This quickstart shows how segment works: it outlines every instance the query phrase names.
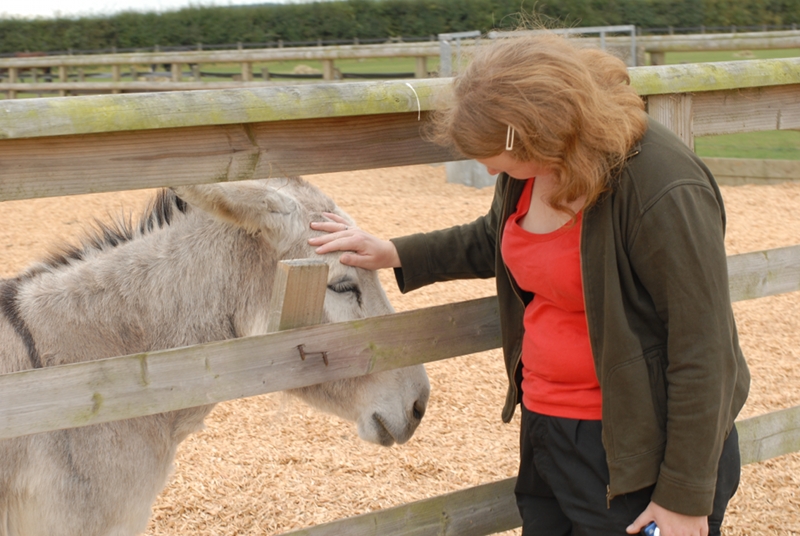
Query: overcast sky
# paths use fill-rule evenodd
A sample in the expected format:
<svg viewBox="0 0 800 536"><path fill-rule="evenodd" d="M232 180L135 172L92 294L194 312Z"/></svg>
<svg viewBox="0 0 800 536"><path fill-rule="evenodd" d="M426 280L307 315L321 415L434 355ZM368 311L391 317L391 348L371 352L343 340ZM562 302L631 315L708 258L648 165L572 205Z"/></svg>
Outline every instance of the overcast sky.
<svg viewBox="0 0 800 536"><path fill-rule="evenodd" d="M68 17L90 15L105 15L127 10L146 11L166 11L175 10L192 5L198 6L215 5L221 6L232 5L257 4L269 1L276 3L283 0L133 0L1 0L0 5L0 17L40 17L53 18L59 16Z"/></svg>

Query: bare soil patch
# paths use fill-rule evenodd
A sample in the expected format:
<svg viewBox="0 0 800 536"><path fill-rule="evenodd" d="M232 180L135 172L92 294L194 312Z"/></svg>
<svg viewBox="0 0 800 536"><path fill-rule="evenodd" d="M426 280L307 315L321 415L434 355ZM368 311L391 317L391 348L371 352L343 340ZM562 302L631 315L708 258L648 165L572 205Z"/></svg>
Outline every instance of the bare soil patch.
<svg viewBox="0 0 800 536"><path fill-rule="evenodd" d="M430 405L422 426L408 444L387 449L359 441L352 425L315 411L279 393L219 404L207 420L206 430L191 437L179 448L174 475L155 505L148 536L274 534L413 501L513 476L517 465L518 415L510 425L503 425L499 417L506 387L500 353L496 350L431 364L427 366L433 390ZM468 222L487 211L493 191L489 188L480 190L446 183L443 166L408 167L307 177L334 198L365 229L385 238ZM800 404L800 293L794 293L734 304L741 341L754 376L751 395L742 418ZM93 219L139 212L153 192L139 191L0 203L0 276L9 277L44 255L54 243L74 239ZM733 536L800 535L800 455L794 454L744 468L739 492L730 506L724 533ZM722 187L728 213L727 252L734 254L800 243L799 184ZM380 276L398 312L494 294L493 281L460 281L432 286L404 296L397 293L392 274L388 270Z"/></svg>

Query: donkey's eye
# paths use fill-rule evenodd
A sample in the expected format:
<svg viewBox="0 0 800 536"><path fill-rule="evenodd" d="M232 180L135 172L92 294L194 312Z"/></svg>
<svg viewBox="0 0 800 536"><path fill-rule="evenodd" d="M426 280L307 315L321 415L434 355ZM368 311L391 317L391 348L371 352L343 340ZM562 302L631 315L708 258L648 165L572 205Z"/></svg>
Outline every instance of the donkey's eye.
<svg viewBox="0 0 800 536"><path fill-rule="evenodd" d="M361 293L360 289L357 284L352 281L348 280L341 281L336 281L329 284L327 288L339 294L352 293L356 299L359 305L361 305Z"/></svg>

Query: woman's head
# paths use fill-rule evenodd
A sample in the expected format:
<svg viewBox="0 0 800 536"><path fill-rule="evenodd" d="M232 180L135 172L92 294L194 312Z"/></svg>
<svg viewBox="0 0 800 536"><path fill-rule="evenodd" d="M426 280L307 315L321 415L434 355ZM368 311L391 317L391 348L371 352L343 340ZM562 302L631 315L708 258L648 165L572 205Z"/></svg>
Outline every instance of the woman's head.
<svg viewBox="0 0 800 536"><path fill-rule="evenodd" d="M449 103L434 115L434 139L455 149L468 158L483 159L504 153L510 125L514 132L512 154L518 161L532 161L555 172L559 186L549 201L555 208L564 209L564 204L586 194L589 206L607 186L610 171L622 162L635 141L647 130L643 102L630 85L626 67L621 60L600 50L582 47L574 40L547 33L541 33L479 44L464 72L455 78Z"/></svg>

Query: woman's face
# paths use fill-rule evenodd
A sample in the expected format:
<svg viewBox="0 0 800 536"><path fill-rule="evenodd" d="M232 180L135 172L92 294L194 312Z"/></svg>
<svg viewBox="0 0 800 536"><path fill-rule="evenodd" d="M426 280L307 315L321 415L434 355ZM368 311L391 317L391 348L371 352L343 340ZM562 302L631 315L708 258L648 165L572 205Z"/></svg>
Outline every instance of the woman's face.
<svg viewBox="0 0 800 536"><path fill-rule="evenodd" d="M486 167L489 174L495 175L501 172L506 172L510 177L523 180L533 177L550 174L551 170L540 164L532 161L526 162L517 160L511 152L505 151L502 153L492 157L476 160Z"/></svg>

